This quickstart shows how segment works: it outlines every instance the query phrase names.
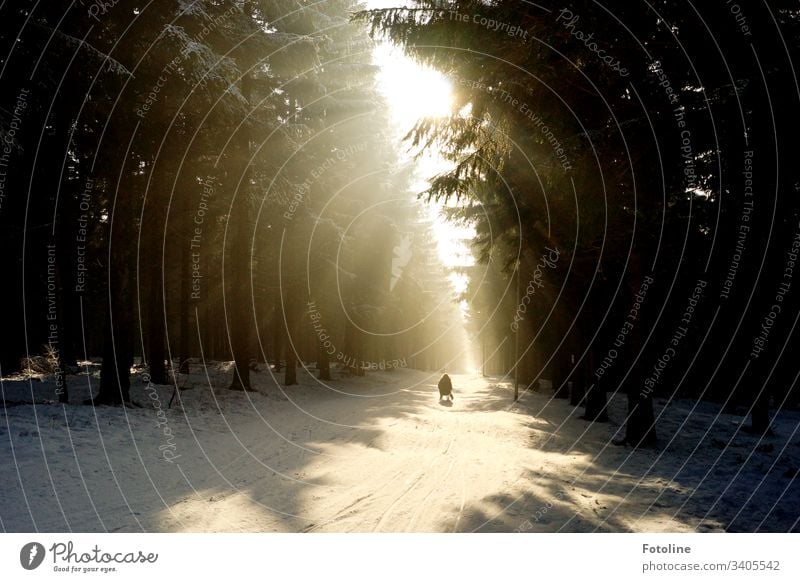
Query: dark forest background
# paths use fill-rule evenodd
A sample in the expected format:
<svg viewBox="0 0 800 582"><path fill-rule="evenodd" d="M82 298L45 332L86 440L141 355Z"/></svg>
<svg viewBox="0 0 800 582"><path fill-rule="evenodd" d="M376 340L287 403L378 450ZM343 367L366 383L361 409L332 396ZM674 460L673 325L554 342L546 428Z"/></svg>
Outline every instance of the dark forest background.
<svg viewBox="0 0 800 582"><path fill-rule="evenodd" d="M800 316L800 181L798 155L800 10L795 2L744 3L627 2L611 7L592 2L418 1L410 8L375 10L348 0L318 2L167 0L151 3L122 0L112 3L6 3L0 10L0 172L0 273L0 364L5 375L25 367L26 357L48 353L57 360L62 401L68 401L67 373L88 357L102 357L102 377L95 403L118 404L127 399L130 369L141 357L153 382L168 384L197 358L234 360L231 389L249 389L250 366L269 361L291 386L299 361L327 379L332 358L354 374L366 373L360 362L397 362L422 369L440 369L462 348L447 334L456 312L438 306L453 293L435 256L435 243L396 148L371 58L372 39L387 40L452 81L456 100L452 117L420 120L406 138L415 151L434 149L453 164L420 196L446 204L451 220L474 224L476 265L468 269L469 327L484 355L486 374L515 374L524 387L551 378L555 394L585 407L587 419L603 422L608 394L625 393L630 406L625 442L637 446L656 441L653 399L694 398L713 401L750 419L752 431L767 433L771 412L800 404L797 321ZM393 281L392 263L403 240L411 240L412 258L400 281Z"/></svg>

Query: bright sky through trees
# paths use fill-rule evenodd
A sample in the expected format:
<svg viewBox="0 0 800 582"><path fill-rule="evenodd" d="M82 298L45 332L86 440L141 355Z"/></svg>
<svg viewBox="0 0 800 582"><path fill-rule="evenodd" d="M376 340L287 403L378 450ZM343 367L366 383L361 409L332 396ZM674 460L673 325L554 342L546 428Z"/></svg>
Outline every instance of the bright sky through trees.
<svg viewBox="0 0 800 582"><path fill-rule="evenodd" d="M374 61L382 69L378 76L379 85L389 104L393 121L396 125L399 139L407 133L419 119L426 117L442 117L452 114L452 85L439 71L422 67L406 56L398 49L388 44L381 44L374 51ZM441 215L442 204L430 203L430 218L434 222L439 257L446 267L453 268L473 265L474 261L466 242L474 237L474 230L470 227L455 225L445 220ZM423 191L429 186L426 180L448 168L448 163L438 155L427 153L415 161L415 173L418 179L414 186L415 191ZM467 280L465 275L453 272L450 277L454 289L458 294L466 290ZM373 0L368 3L370 8L381 8L393 3L382 0ZM462 309L467 308L464 301Z"/></svg>

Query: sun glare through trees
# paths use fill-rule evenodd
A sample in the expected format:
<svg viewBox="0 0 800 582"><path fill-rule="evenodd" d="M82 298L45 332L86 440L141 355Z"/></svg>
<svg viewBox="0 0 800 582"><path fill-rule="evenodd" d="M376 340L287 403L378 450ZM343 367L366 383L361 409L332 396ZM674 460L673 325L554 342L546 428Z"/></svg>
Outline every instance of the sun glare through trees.
<svg viewBox="0 0 800 582"><path fill-rule="evenodd" d="M760 552L761 532L800 533L800 170L795 143L800 127L800 9L796 0L691 2L687 0L538 2L518 0L130 0L70 2L0 2L0 524L14 539L14 568L71 567L66 538L45 543L27 535L41 532L153 532L349 532L666 533L743 532ZM561 561L575 571L593 566L586 547L577 545ZM643 573L667 563L639 547ZM370 572L407 572L411 559ZM685 546L657 538L646 538L648 548ZM557 555L529 542L543 561ZM592 545L611 563L616 551Z"/></svg>

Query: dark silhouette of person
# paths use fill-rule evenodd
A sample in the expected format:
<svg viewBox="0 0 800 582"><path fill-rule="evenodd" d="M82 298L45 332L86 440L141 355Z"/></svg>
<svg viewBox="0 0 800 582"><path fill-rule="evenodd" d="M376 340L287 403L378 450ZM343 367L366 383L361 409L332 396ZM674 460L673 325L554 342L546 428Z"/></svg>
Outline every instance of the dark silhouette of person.
<svg viewBox="0 0 800 582"><path fill-rule="evenodd" d="M438 383L438 388L440 396L440 400L446 397L449 397L449 401L453 401L454 397L452 389L452 382L450 378L447 373L444 373Z"/></svg>

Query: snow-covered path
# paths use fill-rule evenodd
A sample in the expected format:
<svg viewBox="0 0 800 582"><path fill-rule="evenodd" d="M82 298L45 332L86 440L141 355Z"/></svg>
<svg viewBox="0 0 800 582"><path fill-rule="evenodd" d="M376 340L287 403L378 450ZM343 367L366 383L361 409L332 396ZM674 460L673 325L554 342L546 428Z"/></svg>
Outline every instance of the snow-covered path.
<svg viewBox="0 0 800 582"><path fill-rule="evenodd" d="M662 444L659 450L634 452L608 444L619 424L591 425L577 418L580 412L546 393L526 393L517 406L511 406L511 386L494 379L453 375L456 396L454 407L439 405L434 376L408 369L332 381L328 387L304 374L300 386L280 389L265 371L256 376L257 395L200 387L205 378L196 376L197 388L183 393L184 411L174 406L160 423L152 404L165 408L172 390L147 391L139 379L133 397L148 407L139 409L9 405L0 421L0 524L5 531L367 531L675 531L744 530L788 531L797 526L799 491L797 475L798 457L797 412L781 415L777 433L768 443L736 431L731 416L718 417L711 437L700 439L719 411L706 403L690 414L693 402L677 402L668 407L659 423ZM31 400L28 383L3 382L6 401ZM611 416L618 423L624 418L624 402L618 397L612 401ZM228 375L211 373L212 386L225 386ZM34 383L34 392L47 392L47 383ZM164 460L165 449L178 456L172 462ZM763 481L751 503L747 497Z"/></svg>

